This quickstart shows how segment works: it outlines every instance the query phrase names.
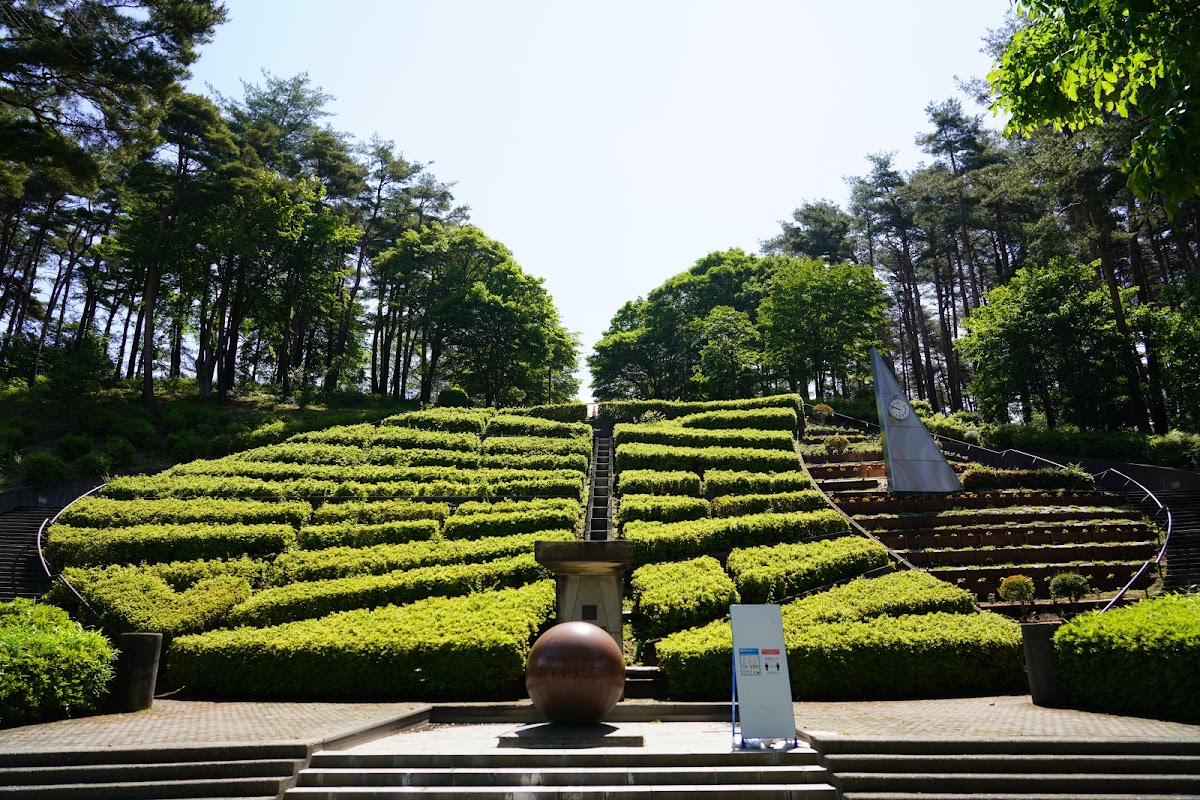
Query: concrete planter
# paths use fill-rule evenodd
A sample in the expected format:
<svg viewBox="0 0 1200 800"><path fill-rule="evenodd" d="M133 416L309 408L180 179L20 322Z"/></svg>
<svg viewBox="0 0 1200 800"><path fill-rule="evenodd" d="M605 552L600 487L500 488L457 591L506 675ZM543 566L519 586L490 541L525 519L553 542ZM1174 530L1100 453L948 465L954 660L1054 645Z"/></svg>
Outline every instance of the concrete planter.
<svg viewBox="0 0 1200 800"><path fill-rule="evenodd" d="M162 633L122 633L118 643L119 654L117 660L114 679L109 701L110 710L116 713L140 711L151 707L154 695L163 639Z"/></svg>
<svg viewBox="0 0 1200 800"><path fill-rule="evenodd" d="M1052 639L1055 633L1062 623L1058 621L1050 622L1022 623L1021 628L1026 668L1032 702L1036 705L1047 707L1063 707L1065 703L1064 694L1057 671Z"/></svg>

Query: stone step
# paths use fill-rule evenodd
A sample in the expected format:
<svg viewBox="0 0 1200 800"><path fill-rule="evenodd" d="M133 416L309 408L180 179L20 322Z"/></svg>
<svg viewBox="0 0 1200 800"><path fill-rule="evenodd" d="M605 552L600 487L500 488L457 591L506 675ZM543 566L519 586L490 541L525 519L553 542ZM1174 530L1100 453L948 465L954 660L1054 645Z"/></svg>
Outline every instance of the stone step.
<svg viewBox="0 0 1200 800"><path fill-rule="evenodd" d="M587 798L603 798L607 800L649 800L662 798L721 800L836 800L837 792L830 784L764 784L729 786L684 784L645 786L630 786L622 784L589 786L528 786L515 790L509 787L468 786L438 788L432 787L293 787L284 795L284 800L306 798L325 798L329 800L344 800L348 798L394 798L411 796L441 800L452 800L466 797L475 800L533 800L583 800Z"/></svg>
<svg viewBox="0 0 1200 800"><path fill-rule="evenodd" d="M861 773L870 772L893 773L905 772L938 773L980 773L989 772L1055 774L1059 773L1126 774L1130 773L1181 774L1200 775L1200 755L1079 754L866 754L834 753L826 756L825 765L836 773Z"/></svg>
<svg viewBox="0 0 1200 800"><path fill-rule="evenodd" d="M69 784L0 786L0 798L19 798L23 800L165 800L169 798L264 797L277 797L283 788L283 781L279 778L249 777L216 779L200 781L187 779L163 781L141 781Z"/></svg>
<svg viewBox="0 0 1200 800"><path fill-rule="evenodd" d="M539 766L438 769L418 768L338 768L306 769L298 775L297 786L354 787L379 786L428 787L589 787L618 785L655 787L679 784L698 785L824 783L826 772L820 765L759 766L709 766L697 768L616 766L594 767L581 771L573 767L543 767Z"/></svg>
<svg viewBox="0 0 1200 800"><path fill-rule="evenodd" d="M924 773L871 773L836 773L835 782L842 793L879 791L927 793L933 791L946 792L975 793L982 797L994 797L996 792L1022 793L1038 798L1085 793L1100 794L1122 792L1130 794L1145 793L1164 795L1197 791L1197 775L1057 773L1053 774L997 772L944 774L936 772Z"/></svg>
<svg viewBox="0 0 1200 800"><path fill-rule="evenodd" d="M23 784L27 785L125 783L136 781L167 781L183 779L238 778L291 776L303 762L296 760L244 760L240 761L207 761L146 764L106 764L64 766L10 767L0 768L0 786Z"/></svg>
<svg viewBox="0 0 1200 800"><path fill-rule="evenodd" d="M1031 795L1026 793L1006 793L990 792L983 793L929 792L888 792L850 792L841 794L842 800L1200 800L1200 794L1106 793L1064 793Z"/></svg>

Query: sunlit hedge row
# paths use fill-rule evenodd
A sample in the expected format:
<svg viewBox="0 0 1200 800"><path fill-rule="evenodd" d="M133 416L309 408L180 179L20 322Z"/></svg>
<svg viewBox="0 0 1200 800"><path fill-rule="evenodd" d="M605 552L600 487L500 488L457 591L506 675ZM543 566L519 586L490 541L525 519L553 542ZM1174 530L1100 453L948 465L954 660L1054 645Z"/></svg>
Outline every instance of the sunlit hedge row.
<svg viewBox="0 0 1200 800"><path fill-rule="evenodd" d="M845 536L837 538L804 543L781 544L735 549L728 556L727 567L744 601L750 603L775 603L807 591L860 575L868 571L888 564L888 550L880 543L860 536Z"/></svg>
<svg viewBox="0 0 1200 800"><path fill-rule="evenodd" d="M695 413L680 417L675 420L677 424L686 428L721 429L750 429L796 432L798 425L798 417L795 409L791 407L767 407L763 408L742 410L723 410Z"/></svg>
<svg viewBox="0 0 1200 800"><path fill-rule="evenodd" d="M286 524L296 528L308 520L313 510L309 503L300 501L278 502L206 498L192 499L165 499L121 500L89 496L82 498L67 508L57 520L61 525L76 527L109 528L148 524L170 524L203 523L209 525L271 523Z"/></svg>
<svg viewBox="0 0 1200 800"><path fill-rule="evenodd" d="M735 548L789 542L844 533L850 530L847 522L836 510L825 510L779 514L769 513L719 519L704 519L670 523L641 521L628 523L624 528L624 537L632 542L634 563L638 565L658 562L684 560L708 554L727 552Z"/></svg>
<svg viewBox="0 0 1200 800"><path fill-rule="evenodd" d="M715 411L741 411L765 408L787 408L797 412L801 411L801 400L797 394L784 394L765 397L723 401L688 402L680 401L654 400L611 401L600 403L598 413L602 419L618 422L635 422L647 412L654 412L670 419Z"/></svg>
<svg viewBox="0 0 1200 800"><path fill-rule="evenodd" d="M288 524L207 524L194 522L179 524L153 523L99 529L74 527L58 524L53 527L45 551L49 563L58 570L71 566L165 562L198 559L225 559L246 556L266 556L285 552L295 544L297 535L295 528Z"/></svg>
<svg viewBox="0 0 1200 800"><path fill-rule="evenodd" d="M425 599L409 605L351 611L270 627L221 630L176 639L167 655L167 675L173 683L225 695L292 698L395 698L437 700L511 693L521 678L534 635L553 614L555 599L554 581L540 581L520 588L481 592L461 597Z"/></svg>
<svg viewBox="0 0 1200 800"><path fill-rule="evenodd" d="M623 494L620 498L617 515L617 525L622 528L626 523L640 521L673 522L706 518L709 514L709 502L701 498L688 496L649 494Z"/></svg>
<svg viewBox="0 0 1200 800"><path fill-rule="evenodd" d="M700 625L727 615L730 604L739 602L739 593L717 559L707 556L702 556L693 560L644 565L633 572L631 583L634 617L634 632L640 639L654 639L675 632Z"/></svg>
<svg viewBox="0 0 1200 800"><path fill-rule="evenodd" d="M674 447L702 448L717 447L793 451L793 438L791 432L786 430L759 430L751 428L729 429L709 429L684 427L671 423L656 424L619 424L614 427L613 442L616 447L632 443L656 444Z"/></svg>
<svg viewBox="0 0 1200 800"><path fill-rule="evenodd" d="M737 470L755 472L773 472L795 470L799 467L798 458L792 450L776 450L735 447L688 447L633 442L616 446L615 463L617 471L647 469L665 471L687 471L701 473L711 470Z"/></svg>
<svg viewBox="0 0 1200 800"><path fill-rule="evenodd" d="M822 495L817 490L804 489L800 490L765 494L741 494L715 497L710 503L712 517L730 517L769 512L780 513L817 510L829 507Z"/></svg>

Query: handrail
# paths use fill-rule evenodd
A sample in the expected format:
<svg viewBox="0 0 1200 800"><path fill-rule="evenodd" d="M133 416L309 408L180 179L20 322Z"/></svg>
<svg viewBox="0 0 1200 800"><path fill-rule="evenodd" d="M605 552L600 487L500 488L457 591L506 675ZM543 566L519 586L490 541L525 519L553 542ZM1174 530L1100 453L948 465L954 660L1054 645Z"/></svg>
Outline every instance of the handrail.
<svg viewBox="0 0 1200 800"><path fill-rule="evenodd" d="M46 576L52 583L57 581L70 593L81 606L87 610L109 635L111 639L115 641L119 639L120 633L107 622L86 600L76 587L60 573L52 573L44 552L44 538L50 526L56 523L60 516L75 503L101 489L105 486L107 482L97 486L74 499L50 519L44 520L37 533L37 550L40 563Z"/></svg>

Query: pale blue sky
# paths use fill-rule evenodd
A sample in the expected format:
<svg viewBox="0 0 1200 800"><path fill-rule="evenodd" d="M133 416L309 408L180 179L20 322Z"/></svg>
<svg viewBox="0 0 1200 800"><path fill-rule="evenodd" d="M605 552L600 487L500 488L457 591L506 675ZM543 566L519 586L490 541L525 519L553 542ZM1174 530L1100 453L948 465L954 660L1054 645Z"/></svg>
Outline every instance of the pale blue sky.
<svg viewBox="0 0 1200 800"><path fill-rule="evenodd" d="M240 96L240 80L260 83L262 70L284 78L304 72L334 99L330 124L365 142L375 132L455 186L456 201L470 205L472 222L509 247L525 270L544 279L568 328L580 333L586 354L622 303L647 292L711 251L737 247L754 252L804 200L846 201L845 177L864 174L867 153L897 151L900 166L912 169L924 158L912 141L926 127L925 105L958 95L953 76L983 76L991 65L980 49L986 29L1001 26L1009 0L770 0L583 3L579 2L352 0L225 0L230 15L193 68L193 89L209 84L225 96Z"/></svg>

